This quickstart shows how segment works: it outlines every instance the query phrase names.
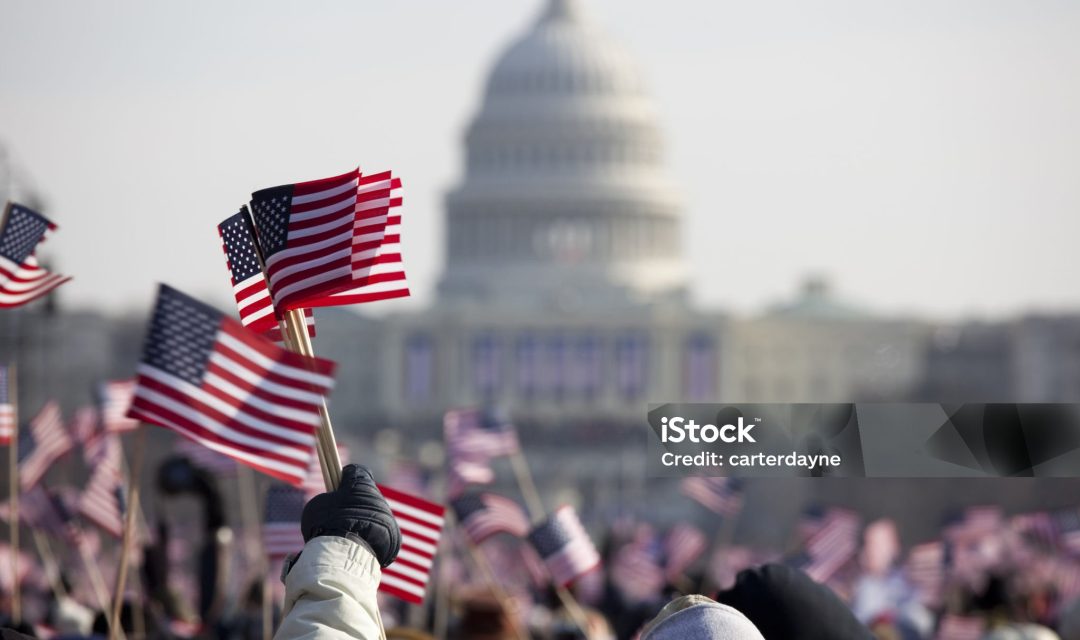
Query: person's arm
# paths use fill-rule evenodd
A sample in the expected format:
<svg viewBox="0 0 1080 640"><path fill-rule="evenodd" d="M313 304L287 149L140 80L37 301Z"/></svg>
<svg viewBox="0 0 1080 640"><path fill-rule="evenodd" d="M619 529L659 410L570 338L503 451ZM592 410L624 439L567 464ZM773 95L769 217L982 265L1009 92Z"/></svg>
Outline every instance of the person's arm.
<svg viewBox="0 0 1080 640"><path fill-rule="evenodd" d="M394 561L400 549L401 537L397 523L368 470L358 465L347 465L342 472L342 482L337 490L316 496L305 506L301 522L301 529L306 543L302 552L287 569L284 579L286 588L284 618L275 636L275 640L309 639L314 640L374 640L380 637L376 594L382 568Z"/></svg>
<svg viewBox="0 0 1080 640"><path fill-rule="evenodd" d="M325 640L351 638L374 639L379 638L376 595L381 573L378 561L366 544L335 536L321 536L311 540L289 570L285 578L286 593L284 607L284 618L275 635L276 640L290 640L302 638Z"/></svg>

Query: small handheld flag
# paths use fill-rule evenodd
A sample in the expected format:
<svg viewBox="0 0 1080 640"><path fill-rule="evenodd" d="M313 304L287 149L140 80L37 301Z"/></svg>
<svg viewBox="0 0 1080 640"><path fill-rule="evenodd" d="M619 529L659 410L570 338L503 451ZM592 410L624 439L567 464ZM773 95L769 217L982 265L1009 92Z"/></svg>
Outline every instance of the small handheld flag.
<svg viewBox="0 0 1080 640"><path fill-rule="evenodd" d="M17 307L44 296L72 278L54 274L39 265L34 254L38 246L56 226L42 215L20 204L8 203L0 231L0 308Z"/></svg>
<svg viewBox="0 0 1080 640"><path fill-rule="evenodd" d="M556 585L565 587L600 564L600 557L573 507L563 506L557 510L546 520L534 528L528 535L529 541L540 557Z"/></svg>
<svg viewBox="0 0 1080 640"><path fill-rule="evenodd" d="M21 431L19 446L19 465L20 486L24 492L32 488L38 483L55 461L70 451L74 443L65 429L59 405L54 401L49 401L31 421L29 429Z"/></svg>
<svg viewBox="0 0 1080 640"><path fill-rule="evenodd" d="M302 550L304 543L300 525L305 499L304 491L295 487L282 485L275 485L270 487L267 494L263 528L263 540L264 550L268 557L279 559Z"/></svg>
<svg viewBox="0 0 1080 640"><path fill-rule="evenodd" d="M391 511L398 523L402 534L401 549L397 558L391 565L383 569L379 590L414 604L423 603L444 523L445 507L427 500L380 484L379 489L389 504Z"/></svg>
<svg viewBox="0 0 1080 640"><path fill-rule="evenodd" d="M492 493L471 493L454 499L451 504L458 522L474 545L478 545L490 537L499 533L505 533L522 538L528 533L530 523L528 517L520 506L512 500Z"/></svg>

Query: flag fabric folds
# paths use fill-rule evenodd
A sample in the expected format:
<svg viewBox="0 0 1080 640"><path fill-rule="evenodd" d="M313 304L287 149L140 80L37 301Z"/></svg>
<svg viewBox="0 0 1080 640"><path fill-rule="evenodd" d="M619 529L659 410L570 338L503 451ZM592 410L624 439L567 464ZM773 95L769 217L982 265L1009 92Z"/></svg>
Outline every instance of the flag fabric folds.
<svg viewBox="0 0 1080 640"><path fill-rule="evenodd" d="M9 202L0 231L0 308L17 307L44 296L72 278L66 276L54 274L40 266L35 256L37 247L56 226L42 215L22 205Z"/></svg>
<svg viewBox="0 0 1080 640"><path fill-rule="evenodd" d="M686 478L681 482L680 488L683 494L689 497L716 514L726 516L735 516L740 512L743 503L742 488L742 481L736 478L708 477L695 476Z"/></svg>
<svg viewBox="0 0 1080 640"><path fill-rule="evenodd" d="M438 548L444 522L445 507L427 500L384 485L379 485L379 489L389 504L391 510L400 527L402 538L401 549L397 558L391 565L383 569L379 590L414 604L423 604L431 571Z"/></svg>
<svg viewBox="0 0 1080 640"><path fill-rule="evenodd" d="M234 459L215 450L210 449L195 441L185 438L178 438L173 447L173 454L185 458L194 466L208 472L217 477L230 477L236 474L237 468L237 463Z"/></svg>
<svg viewBox="0 0 1080 640"><path fill-rule="evenodd" d="M6 365L0 365L0 445L10 445L14 434L15 426L15 411L14 398L11 397L9 376L11 375L10 368Z"/></svg>
<svg viewBox="0 0 1080 640"><path fill-rule="evenodd" d="M354 287L352 259L359 177L359 169L335 177L260 190L252 194L251 211L274 305L280 311L316 306L329 295Z"/></svg>
<svg viewBox="0 0 1080 640"><path fill-rule="evenodd" d="M100 439L102 443L96 458L92 462L92 474L78 502L78 510L80 514L116 538L122 538L124 523L125 499L125 488L123 468L123 455L119 439L114 435L103 435Z"/></svg>
<svg viewBox="0 0 1080 640"><path fill-rule="evenodd" d="M528 533L530 526L529 519L521 507L513 500L491 493L472 493L455 498L451 504L458 522L471 542L476 545L499 533L506 533L521 538Z"/></svg>
<svg viewBox="0 0 1080 640"><path fill-rule="evenodd" d="M126 416L132 402L136 384L134 379L106 381L102 383L99 390L101 404L102 424L105 432L118 433L133 431L139 426L139 421Z"/></svg>
<svg viewBox="0 0 1080 640"><path fill-rule="evenodd" d="M600 557L573 507L563 506L557 510L546 520L534 528L528 535L528 540L540 557L554 582L564 587L599 565Z"/></svg>
<svg viewBox="0 0 1080 640"><path fill-rule="evenodd" d="M359 304L389 299L408 297L410 293L406 280L401 252L401 215L397 213L391 214L391 209L399 208L403 200L400 196L401 182L388 171L367 176L360 175L353 243L353 268L355 287L333 294L325 303L317 306L330 306Z"/></svg>
<svg viewBox="0 0 1080 640"><path fill-rule="evenodd" d="M247 207L242 207L240 211L221 222L218 226L227 267L230 271L232 287L241 322L244 326L277 342L283 341L279 322L281 318L272 302L255 241L254 229ZM314 317L310 309L305 309L305 318L309 336L315 336Z"/></svg>
<svg viewBox="0 0 1080 640"><path fill-rule="evenodd" d="M444 417L444 434L447 450L449 481L449 495L454 496L460 495L469 484L490 484L494 479L494 473L489 464L492 458L516 453L520 448L516 431L508 418L497 411L468 408L448 411Z"/></svg>
<svg viewBox="0 0 1080 640"><path fill-rule="evenodd" d="M297 485L304 481L321 423L319 409L333 384L333 364L326 360L305 357L281 349L268 340L243 328L241 324L216 310L168 286L162 285L150 324L141 361L137 367L137 385L129 417L167 427L207 447L275 477Z"/></svg>
<svg viewBox="0 0 1080 640"><path fill-rule="evenodd" d="M677 523L668 533L664 541L665 574L670 581L684 575L699 557L706 553L709 545L706 536L699 528L687 523Z"/></svg>
<svg viewBox="0 0 1080 640"><path fill-rule="evenodd" d="M18 468L21 489L26 492L38 483L54 462L70 451L73 446L73 441L65 429L59 405L54 401L49 401L31 421L28 429L21 431L20 436L18 456Z"/></svg>
<svg viewBox="0 0 1080 640"><path fill-rule="evenodd" d="M280 559L302 550L304 543L300 525L305 499L304 491L295 487L284 485L273 485L268 489L265 506L263 530L263 544L266 555L272 559Z"/></svg>

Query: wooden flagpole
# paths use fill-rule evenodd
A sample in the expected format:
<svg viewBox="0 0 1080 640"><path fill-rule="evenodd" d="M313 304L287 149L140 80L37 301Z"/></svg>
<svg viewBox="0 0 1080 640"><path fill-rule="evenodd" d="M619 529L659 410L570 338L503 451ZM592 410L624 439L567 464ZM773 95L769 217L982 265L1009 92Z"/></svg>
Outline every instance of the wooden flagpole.
<svg viewBox="0 0 1080 640"><path fill-rule="evenodd" d="M9 448L9 487L11 511L9 525L11 550L12 592L12 618L15 624L21 623L21 587L19 579L19 552L20 548L19 535L20 531L19 502L20 486L18 469L19 427L19 418L16 373L16 366L14 363L9 367L7 380L9 400L12 406L13 420L11 442Z"/></svg>
<svg viewBox="0 0 1080 640"><path fill-rule="evenodd" d="M524 455L519 449L511 455L512 466L520 489L525 499L530 518L534 524L539 522L547 517L543 503ZM587 616L572 593L562 585L555 585L556 594L585 638L589 638Z"/></svg>
<svg viewBox="0 0 1080 640"><path fill-rule="evenodd" d="M323 473L325 485L328 491L334 491L340 484L342 467L326 401L324 396L319 409L322 420L322 427L316 431L317 441L316 448ZM293 309L282 313L283 332L282 337L287 349L308 357L316 357L308 333L303 309ZM260 265L267 286L268 292L272 292L264 258L257 239L258 231L252 220L251 227L256 234L255 253ZM375 612L381 639L385 640L386 636L379 609L376 605Z"/></svg>
<svg viewBox="0 0 1080 640"><path fill-rule="evenodd" d="M486 582L492 590L493 594L500 606L512 620L515 636L520 640L528 640L528 635L524 625L524 621L518 618L515 611L511 600L502 585L498 582L490 565L486 558L478 547L467 540L466 545L475 564Z"/></svg>
<svg viewBox="0 0 1080 640"><path fill-rule="evenodd" d="M135 449L131 468L128 478L128 498L126 508L121 553L113 596L109 630L109 640L118 640L120 631L120 617L131 549L133 543L137 506L139 502L139 479L141 475L145 446L145 440L146 428L141 423L137 429Z"/></svg>
<svg viewBox="0 0 1080 640"><path fill-rule="evenodd" d="M63 598L67 595L60 578L58 566L55 555L52 550L47 538L36 528L31 528L31 534L36 548L49 581L50 587L54 595L58 600Z"/></svg>

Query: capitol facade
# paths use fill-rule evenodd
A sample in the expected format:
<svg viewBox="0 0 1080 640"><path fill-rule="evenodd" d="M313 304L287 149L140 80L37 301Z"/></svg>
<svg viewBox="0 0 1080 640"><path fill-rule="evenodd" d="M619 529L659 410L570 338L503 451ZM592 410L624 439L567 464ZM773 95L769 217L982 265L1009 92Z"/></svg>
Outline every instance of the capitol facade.
<svg viewBox="0 0 1080 640"><path fill-rule="evenodd" d="M319 310L320 331L342 369L341 378L362 383L334 396L334 411L396 425L432 424L447 407L478 404L507 405L519 421L546 423L640 419L649 401L843 401L885 394L911 385L918 376L919 352L928 332L922 323L872 318L833 300L822 282L812 282L795 302L763 318L739 319L693 307L688 288L688 270L683 250L685 210L676 181L665 171L663 126L633 57L608 37L578 0L548 0L537 18L498 57L487 79L480 106L466 129L463 178L446 194L446 263L435 303L426 311L362 321Z"/></svg>

